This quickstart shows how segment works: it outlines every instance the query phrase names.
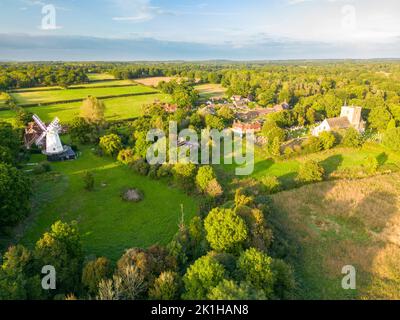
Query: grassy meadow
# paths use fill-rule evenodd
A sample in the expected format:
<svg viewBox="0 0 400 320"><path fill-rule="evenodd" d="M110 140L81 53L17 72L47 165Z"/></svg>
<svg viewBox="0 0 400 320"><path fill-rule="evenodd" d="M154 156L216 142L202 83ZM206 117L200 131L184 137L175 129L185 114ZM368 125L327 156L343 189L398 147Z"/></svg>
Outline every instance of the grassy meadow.
<svg viewBox="0 0 400 320"><path fill-rule="evenodd" d="M105 115L107 120L119 120L128 119L140 116L142 113L143 105L152 103L157 100L168 102L171 100L171 96L164 94L156 94L152 95L149 95L126 97L106 99L103 100L106 105L106 111ZM26 110L37 114L43 121L48 122L58 116L62 123L68 123L79 115L82 102L75 102L73 103L58 104L26 108ZM8 122L12 122L15 116L15 112L11 110L0 110L0 119Z"/></svg>
<svg viewBox="0 0 400 320"><path fill-rule="evenodd" d="M49 122L57 116L63 123L67 123L79 115L80 109L82 102L72 102L76 99L83 99L90 95L98 97L114 95L117 97L104 99L107 108L105 116L109 120L119 120L135 118L141 115L143 111L143 105L150 104L157 100L164 102L170 102L171 98L169 95L160 93L156 90L147 86L137 84L130 80L115 80L106 74L90 74L89 77L92 82L84 84L70 86L70 89L63 89L60 87L45 87L27 88L16 90L12 93L13 98L19 105L30 104L36 104L72 100L71 102L50 104L42 106L25 107L27 111L38 114L44 121ZM0 121L14 122L15 112L11 110L0 110ZM137 96L118 97L118 95L125 95L127 94L137 94ZM0 108L2 105L2 101L0 101Z"/></svg>
<svg viewBox="0 0 400 320"><path fill-rule="evenodd" d="M268 155L267 152L260 147L255 146L255 163L252 178L260 179L266 176L274 176L278 177L284 187L288 189L296 185L296 179L298 171L302 163L308 160L314 160L320 163L323 167L328 177L333 174L348 169L362 167L366 162L368 157L372 156L377 158L382 170L389 169L395 171L400 170L400 155L385 148L383 146L371 143L367 143L360 149L338 147L333 149L303 156L299 156L286 160L275 160ZM236 165L222 165L223 170L233 174Z"/></svg>
<svg viewBox="0 0 400 320"><path fill-rule="evenodd" d="M184 209L185 218L186 222L197 213L198 207L197 200L181 191L170 187L164 181L154 181L148 178L135 174L132 170L110 158L102 158L95 156L89 147L81 148L81 154L78 160L68 162L52 163L52 172L37 177L33 202L33 209L34 215L25 223L25 232L21 229L22 243L32 246L45 231L57 220L70 221L77 221L82 235L84 248L87 253L105 256L115 260L119 258L125 249L133 247L147 247L157 243L162 244L167 244L178 230L178 224L181 218L181 204ZM121 193L126 188L139 188L144 194L144 200L138 203L131 203L121 200ZM84 190L83 175L87 170L95 175L95 191L89 192ZM39 155L32 156L31 162L39 162L45 160L45 156Z"/></svg>
<svg viewBox="0 0 400 320"><path fill-rule="evenodd" d="M400 173L352 181L346 180L325 182L306 186L299 189L278 193L272 197L275 209L272 218L276 227L290 242L290 246L295 249L292 253L292 262L295 266L298 283L296 296L301 299L400 299L400 220ZM342 290L341 283L343 276L340 272L345 265L353 265L357 271L357 290Z"/></svg>

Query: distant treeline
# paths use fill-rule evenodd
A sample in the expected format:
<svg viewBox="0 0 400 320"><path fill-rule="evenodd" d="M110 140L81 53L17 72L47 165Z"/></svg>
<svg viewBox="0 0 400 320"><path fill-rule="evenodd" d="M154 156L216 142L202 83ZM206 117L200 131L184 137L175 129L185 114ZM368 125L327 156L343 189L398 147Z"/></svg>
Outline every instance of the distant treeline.
<svg viewBox="0 0 400 320"><path fill-rule="evenodd" d="M73 84L77 84L89 82L86 69L80 66L65 64L52 64L14 63L12 64L2 64L0 70L0 90L7 90L21 88L27 88L41 86L60 86L65 87Z"/></svg>

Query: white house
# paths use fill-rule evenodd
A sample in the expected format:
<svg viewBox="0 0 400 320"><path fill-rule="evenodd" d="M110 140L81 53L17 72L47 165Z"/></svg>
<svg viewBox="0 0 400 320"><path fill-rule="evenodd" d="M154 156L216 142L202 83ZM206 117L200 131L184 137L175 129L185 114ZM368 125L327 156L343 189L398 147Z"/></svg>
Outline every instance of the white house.
<svg viewBox="0 0 400 320"><path fill-rule="evenodd" d="M315 136L319 136L321 132L327 131L331 131L344 130L349 129L351 126L361 133L365 131L365 123L362 119L361 113L363 112L361 107L346 106L342 106L341 113L340 117L332 118L325 119L321 124L313 129L312 134Z"/></svg>

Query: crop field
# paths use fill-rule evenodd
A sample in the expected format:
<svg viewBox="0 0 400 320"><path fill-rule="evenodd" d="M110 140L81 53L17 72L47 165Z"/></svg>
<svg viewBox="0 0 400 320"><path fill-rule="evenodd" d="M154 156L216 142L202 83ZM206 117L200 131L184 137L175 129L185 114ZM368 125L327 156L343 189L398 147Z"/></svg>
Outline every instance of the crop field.
<svg viewBox="0 0 400 320"><path fill-rule="evenodd" d="M130 86L128 87L120 87L98 88L89 88L68 90L68 89L63 90L47 91L37 91L17 93L12 93L12 95L17 104L21 105L26 104L36 104L52 102L72 100L79 99L83 99L90 95L98 97L116 95L136 94L157 92L154 89L143 86Z"/></svg>
<svg viewBox="0 0 400 320"><path fill-rule="evenodd" d="M160 82L165 81L163 82L168 82L174 79L178 80L177 78L171 77L148 77L146 78L134 79L135 82L143 85L148 86L156 87Z"/></svg>
<svg viewBox="0 0 400 320"><path fill-rule="evenodd" d="M25 227L25 232L21 231L22 243L32 246L49 227L57 220L70 221L77 220L82 237L84 249L88 253L100 256L106 256L114 260L118 259L126 248L141 247L145 248L154 244L167 244L178 230L178 225L181 218L181 204L183 207L185 220L189 221L198 211L198 204L196 198L188 196L181 190L171 188L163 181L154 181L147 177L137 175L132 170L110 158L101 158L94 155L89 147L81 148L81 154L78 160L52 164L52 172L38 177L35 183L35 192L33 202L35 213ZM121 198L121 194L125 188L138 188L144 193L144 200L138 203L125 202ZM93 172L95 179L95 191L89 192L84 190L83 175L85 171ZM45 160L44 156L36 155L32 157L31 162L37 162Z"/></svg>
<svg viewBox="0 0 400 320"><path fill-rule="evenodd" d="M400 173L352 181L346 180L326 182L306 186L295 190L279 193L273 196L275 210L272 218L279 231L290 241L290 245L294 248L292 256L297 278L297 298L303 299L400 299L400 224ZM357 290L342 290L341 283L343 277L342 268L348 265L355 266L357 274Z"/></svg>
<svg viewBox="0 0 400 320"><path fill-rule="evenodd" d="M89 80L92 81L98 81L113 80L115 79L114 76L106 73L89 73L88 76Z"/></svg>

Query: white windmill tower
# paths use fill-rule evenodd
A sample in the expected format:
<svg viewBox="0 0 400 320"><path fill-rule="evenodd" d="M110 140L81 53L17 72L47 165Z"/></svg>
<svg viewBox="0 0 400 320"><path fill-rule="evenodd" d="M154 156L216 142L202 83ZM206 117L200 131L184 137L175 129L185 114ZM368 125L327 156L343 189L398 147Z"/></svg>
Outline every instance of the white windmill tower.
<svg viewBox="0 0 400 320"><path fill-rule="evenodd" d="M46 126L37 115L33 115L33 119L42 131L41 135L36 139L35 144L39 146L44 146L44 140L46 137L45 144L45 148L42 152L48 156L62 154L65 150L62 145L59 135L60 129L59 119L55 118L46 128Z"/></svg>

